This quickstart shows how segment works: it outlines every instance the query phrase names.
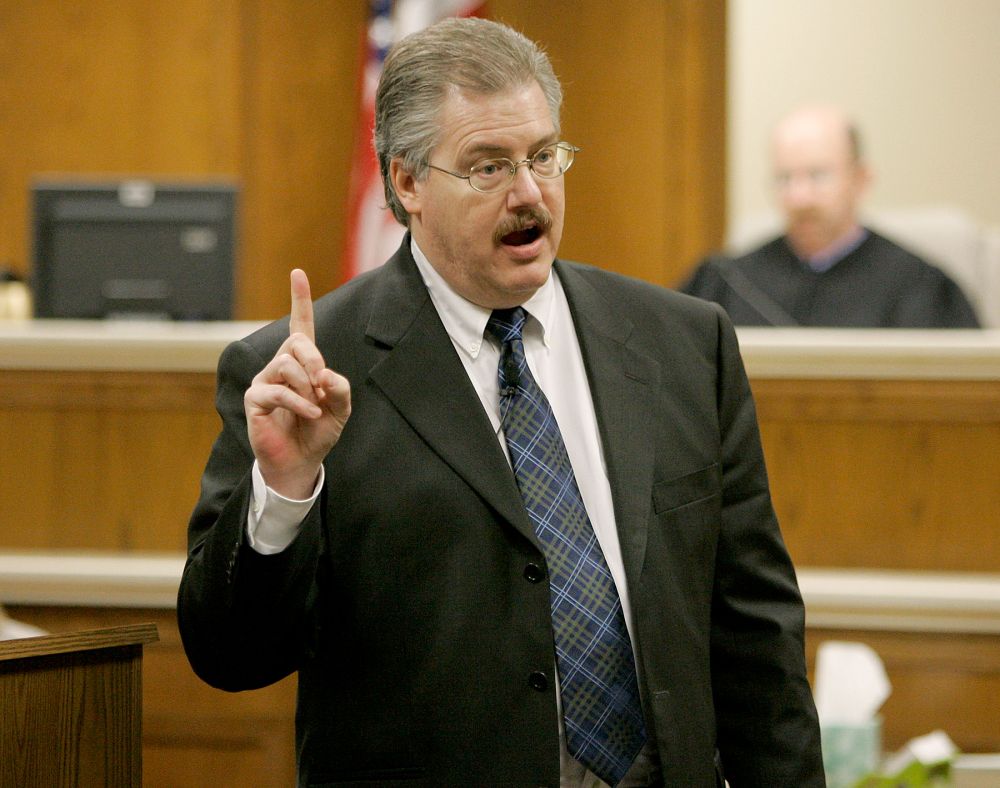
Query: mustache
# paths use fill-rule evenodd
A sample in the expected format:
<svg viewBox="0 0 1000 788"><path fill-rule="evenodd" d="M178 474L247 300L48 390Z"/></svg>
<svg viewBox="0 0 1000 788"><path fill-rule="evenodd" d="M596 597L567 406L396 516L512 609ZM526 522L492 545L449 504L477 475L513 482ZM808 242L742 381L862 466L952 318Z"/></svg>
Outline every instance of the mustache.
<svg viewBox="0 0 1000 788"><path fill-rule="evenodd" d="M502 221L494 230L493 239L496 244L500 244L504 237L512 233L535 227L542 233L548 232L553 222L551 214L542 207L528 207L520 210L512 216Z"/></svg>
<svg viewBox="0 0 1000 788"><path fill-rule="evenodd" d="M789 212L789 218L793 220L812 220L822 217L822 212L813 208L804 208Z"/></svg>

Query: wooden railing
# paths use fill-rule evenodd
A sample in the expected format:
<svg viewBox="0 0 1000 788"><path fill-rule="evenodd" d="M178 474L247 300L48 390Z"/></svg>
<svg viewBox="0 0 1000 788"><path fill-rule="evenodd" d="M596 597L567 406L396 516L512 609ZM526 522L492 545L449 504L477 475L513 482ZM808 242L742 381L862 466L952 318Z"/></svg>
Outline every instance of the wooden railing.
<svg viewBox="0 0 1000 788"><path fill-rule="evenodd" d="M774 501L806 598L809 659L822 640L850 638L870 643L884 659L894 688L884 710L887 748L936 727L944 728L965 751L1000 751L1000 709L987 699L1000 697L1000 539L1000 332L810 331L740 329L741 348L755 395ZM204 686L189 670L175 627L173 602L185 547L186 521L197 496L200 473L220 423L213 407L215 360L226 342L250 331L256 324L126 326L37 322L0 325L0 513L0 598L15 616L55 632L154 621L162 640L146 649L144 769L161 784L198 784L184 776L211 774L218 785L226 772L246 781L269 774L262 784L289 784L294 773L294 678L260 692L227 695Z"/></svg>

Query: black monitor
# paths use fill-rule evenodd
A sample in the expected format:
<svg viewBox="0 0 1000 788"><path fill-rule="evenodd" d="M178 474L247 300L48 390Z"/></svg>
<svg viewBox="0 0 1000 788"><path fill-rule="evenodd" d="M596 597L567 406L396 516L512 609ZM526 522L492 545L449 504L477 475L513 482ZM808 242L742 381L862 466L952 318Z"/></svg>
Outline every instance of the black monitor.
<svg viewBox="0 0 1000 788"><path fill-rule="evenodd" d="M236 186L230 183L173 184L134 179L109 182L37 182L32 185L33 264L32 275L36 318L108 318L195 320L224 320L232 318L236 239Z"/></svg>

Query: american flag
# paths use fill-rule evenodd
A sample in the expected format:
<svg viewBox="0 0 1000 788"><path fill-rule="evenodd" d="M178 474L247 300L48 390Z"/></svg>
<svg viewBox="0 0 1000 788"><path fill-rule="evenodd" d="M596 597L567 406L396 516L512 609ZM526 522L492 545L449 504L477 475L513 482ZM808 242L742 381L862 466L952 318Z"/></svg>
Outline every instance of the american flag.
<svg viewBox="0 0 1000 788"><path fill-rule="evenodd" d="M484 0L371 0L369 22L364 44L359 113L348 206L347 242L342 270L345 280L381 264L397 249L405 231L385 206L384 192L372 141L376 91L384 59L390 47L404 36L428 26L447 16L478 16L483 12Z"/></svg>

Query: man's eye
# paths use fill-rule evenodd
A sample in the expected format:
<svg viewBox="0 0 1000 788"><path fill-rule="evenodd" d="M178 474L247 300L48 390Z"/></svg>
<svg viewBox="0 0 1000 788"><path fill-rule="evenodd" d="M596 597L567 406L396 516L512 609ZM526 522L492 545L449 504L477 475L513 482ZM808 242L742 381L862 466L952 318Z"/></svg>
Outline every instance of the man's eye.
<svg viewBox="0 0 1000 788"><path fill-rule="evenodd" d="M500 174L503 168L500 163L492 161L488 161L482 163L475 168L477 173L481 176L488 177L492 177Z"/></svg>
<svg viewBox="0 0 1000 788"><path fill-rule="evenodd" d="M555 154L554 150L550 148L540 150L533 158L533 162L536 164L543 165L550 164L554 158Z"/></svg>

